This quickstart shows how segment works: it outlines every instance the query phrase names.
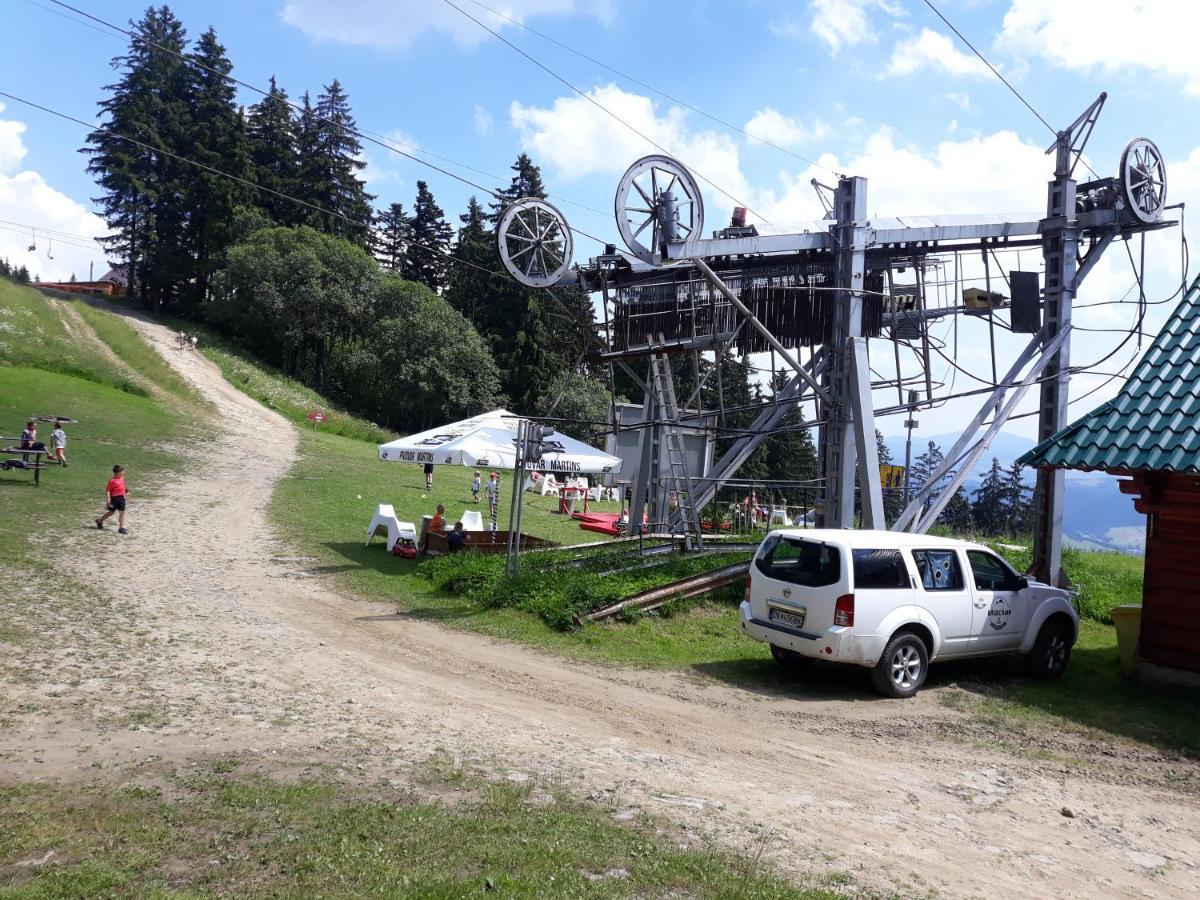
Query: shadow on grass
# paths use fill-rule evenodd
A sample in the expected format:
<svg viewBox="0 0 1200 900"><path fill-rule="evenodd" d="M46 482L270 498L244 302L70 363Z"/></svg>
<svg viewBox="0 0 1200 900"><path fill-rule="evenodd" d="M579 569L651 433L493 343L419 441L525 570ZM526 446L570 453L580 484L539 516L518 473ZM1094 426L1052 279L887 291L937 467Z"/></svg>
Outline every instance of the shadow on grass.
<svg viewBox="0 0 1200 900"><path fill-rule="evenodd" d="M1121 676L1115 646L1076 646L1067 672L1058 680L1043 681L1025 676L1019 659L1009 657L980 660L969 671L959 671L959 687L985 700L984 714L1001 719L1033 719L1055 717L1091 729L1142 742L1166 752L1181 754L1200 761L1200 692L1151 686ZM958 663L945 666L951 670L968 664Z"/></svg>

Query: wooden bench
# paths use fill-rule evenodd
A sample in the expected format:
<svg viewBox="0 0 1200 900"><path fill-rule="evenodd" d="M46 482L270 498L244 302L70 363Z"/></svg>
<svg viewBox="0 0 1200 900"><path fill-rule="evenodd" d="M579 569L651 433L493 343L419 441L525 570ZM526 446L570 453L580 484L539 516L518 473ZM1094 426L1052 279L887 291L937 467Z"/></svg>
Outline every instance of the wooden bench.
<svg viewBox="0 0 1200 900"><path fill-rule="evenodd" d="M508 531L463 532L467 536L462 548L487 553L506 553ZM425 536L425 552L436 555L449 553L450 549L446 534L429 532ZM521 550L539 549L555 546L554 542L522 534L521 539Z"/></svg>

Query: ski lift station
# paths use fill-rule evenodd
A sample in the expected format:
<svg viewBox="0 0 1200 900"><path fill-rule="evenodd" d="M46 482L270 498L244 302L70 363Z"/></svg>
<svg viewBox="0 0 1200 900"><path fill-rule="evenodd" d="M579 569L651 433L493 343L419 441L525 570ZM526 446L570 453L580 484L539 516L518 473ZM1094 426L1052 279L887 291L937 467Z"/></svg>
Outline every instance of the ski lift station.
<svg viewBox="0 0 1200 900"><path fill-rule="evenodd" d="M1072 305L1080 286L1112 243L1169 227L1164 159L1155 142L1138 136L1129 141L1110 175L1085 174L1081 158L1107 98L1103 93L1047 148L1045 208L1029 215L916 215L882 219L868 215L869 182L850 173L813 185L826 211L825 219L785 231L752 221L740 207L723 227L706 230L704 199L695 174L671 156L653 155L632 162L615 193L616 226L624 245L575 265L571 227L559 210L543 199L521 199L506 209L497 228L498 252L510 276L530 288L577 286L598 296L603 309L603 338L592 359L622 371L644 388L644 408L621 421L635 421L636 449L621 475L632 488L631 526L663 528L701 542L699 513L792 409L811 403L820 466L818 520L826 528L885 528L875 429L878 416L906 415L955 397L970 396L976 409L940 465L889 527L924 533L1026 396L1037 397L1038 437L1042 441L1066 425L1071 374ZM673 370L684 357L715 359L728 352L769 354L777 389L755 407L756 418L711 464L692 446L697 429L706 429L724 410L703 407L702 382L677 390ZM952 395L932 380L929 323L957 316L988 332L992 368L984 388ZM1048 583L1066 584L1061 565L1064 477L1062 469L1039 468L1034 490L1035 540L1032 575ZM1025 337L1023 349L1006 359L995 347L999 328Z"/></svg>

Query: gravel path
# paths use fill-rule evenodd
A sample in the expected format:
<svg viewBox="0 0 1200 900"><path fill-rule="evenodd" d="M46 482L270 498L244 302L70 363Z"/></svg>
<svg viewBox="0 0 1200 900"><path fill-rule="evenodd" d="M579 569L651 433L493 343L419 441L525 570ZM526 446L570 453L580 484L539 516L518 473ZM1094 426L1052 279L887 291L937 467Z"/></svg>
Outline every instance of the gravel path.
<svg viewBox="0 0 1200 900"><path fill-rule="evenodd" d="M16 713L0 729L0 780L89 779L99 770L126 774L156 762L180 763L223 752L282 762L324 760L370 777L403 779L412 764L440 752L513 778L547 779L603 800L620 820L645 809L667 814L694 832L744 850L765 839L776 863L802 871L849 872L859 885L901 893L942 892L956 896L1173 896L1200 892L1200 767L1147 751L1114 758L1114 747L1065 734L1014 752L1022 737L996 733L948 708L929 690L914 701L880 701L865 694L813 701L680 674L591 666L395 615L391 608L347 598L321 576L304 576L305 560L274 536L264 513L274 486L296 459L297 433L284 419L235 390L201 354L175 350L169 329L133 316L130 321L218 409L223 436L187 448L188 464L155 498L131 501L131 539L81 531L70 572L88 583L104 584L106 572L123 571L123 595L97 601L97 615L59 621L55 650L7 662L25 676L5 688Z"/></svg>

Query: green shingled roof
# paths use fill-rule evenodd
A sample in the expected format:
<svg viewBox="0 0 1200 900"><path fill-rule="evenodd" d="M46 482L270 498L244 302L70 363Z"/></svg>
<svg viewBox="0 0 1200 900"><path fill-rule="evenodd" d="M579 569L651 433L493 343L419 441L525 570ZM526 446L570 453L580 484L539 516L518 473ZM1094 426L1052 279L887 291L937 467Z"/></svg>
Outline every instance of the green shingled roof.
<svg viewBox="0 0 1200 900"><path fill-rule="evenodd" d="M1200 472L1200 278L1196 279L1154 340L1117 396L1048 438L1019 459L1023 465L1092 470L1165 470L1179 472Z"/></svg>

